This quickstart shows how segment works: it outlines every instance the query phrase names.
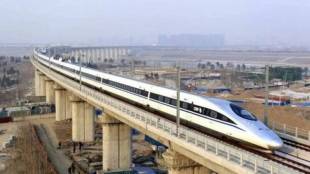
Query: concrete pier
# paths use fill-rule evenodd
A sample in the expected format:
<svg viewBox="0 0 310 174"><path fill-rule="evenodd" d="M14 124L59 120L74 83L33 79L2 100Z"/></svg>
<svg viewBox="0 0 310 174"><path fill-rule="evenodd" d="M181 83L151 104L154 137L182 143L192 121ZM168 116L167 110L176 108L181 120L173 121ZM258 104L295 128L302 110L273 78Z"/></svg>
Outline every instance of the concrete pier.
<svg viewBox="0 0 310 174"><path fill-rule="evenodd" d="M56 117L56 121L60 121L65 120L66 110L66 100L65 96L66 94L66 90L60 86L56 84L55 86L54 84L55 94L55 103L56 111L55 115Z"/></svg>
<svg viewBox="0 0 310 174"><path fill-rule="evenodd" d="M40 71L36 69L35 72L35 96L39 96L40 94Z"/></svg>
<svg viewBox="0 0 310 174"><path fill-rule="evenodd" d="M50 104L55 104L55 93L54 86L53 88L54 82L52 80L48 79L46 81L45 79L46 89L46 102Z"/></svg>
<svg viewBox="0 0 310 174"><path fill-rule="evenodd" d="M166 165L168 168L168 173L171 174L212 174L212 170L209 169L186 157L174 151L168 149L163 155L164 160Z"/></svg>
<svg viewBox="0 0 310 174"><path fill-rule="evenodd" d="M72 110L72 140L76 142L89 142L94 141L94 135L95 131L94 122L94 107L91 105L79 99L75 98L71 98Z"/></svg>
<svg viewBox="0 0 310 174"><path fill-rule="evenodd" d="M69 91L66 91L66 97L65 95L66 99L66 114L65 119L71 119L72 117L72 105L70 99L70 95L71 95Z"/></svg>
<svg viewBox="0 0 310 174"><path fill-rule="evenodd" d="M45 79L46 76L43 74L39 74L39 96L46 96L46 92Z"/></svg>
<svg viewBox="0 0 310 174"><path fill-rule="evenodd" d="M82 128L84 127L84 111L85 113L84 106L84 102L82 101L72 101L72 141L77 142L82 141L84 136L84 132Z"/></svg>
<svg viewBox="0 0 310 174"><path fill-rule="evenodd" d="M103 171L107 171L120 168L127 168L131 167L131 128L125 124L119 121L108 115L104 115L100 120L102 124L103 132Z"/></svg>
<svg viewBox="0 0 310 174"><path fill-rule="evenodd" d="M87 103L85 103L84 107L85 107L84 124L84 142L90 142L94 141L95 131L95 110L93 106Z"/></svg>

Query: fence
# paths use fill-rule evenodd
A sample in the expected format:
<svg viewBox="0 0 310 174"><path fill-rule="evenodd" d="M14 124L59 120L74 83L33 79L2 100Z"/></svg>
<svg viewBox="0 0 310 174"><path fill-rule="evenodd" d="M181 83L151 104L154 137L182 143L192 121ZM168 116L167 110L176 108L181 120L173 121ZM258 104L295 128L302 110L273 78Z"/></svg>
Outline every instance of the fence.
<svg viewBox="0 0 310 174"><path fill-rule="evenodd" d="M269 122L269 127L273 129L275 131L279 133L284 134L287 136L294 138L295 140L299 140L308 141L310 145L310 131L308 130L303 129L296 127L285 124L275 123L277 122L271 122L270 124Z"/></svg>

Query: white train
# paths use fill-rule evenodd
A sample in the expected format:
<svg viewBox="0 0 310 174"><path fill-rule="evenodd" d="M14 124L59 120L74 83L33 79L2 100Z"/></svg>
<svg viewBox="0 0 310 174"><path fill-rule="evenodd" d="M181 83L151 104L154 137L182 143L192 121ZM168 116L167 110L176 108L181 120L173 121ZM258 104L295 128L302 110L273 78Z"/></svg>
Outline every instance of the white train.
<svg viewBox="0 0 310 174"><path fill-rule="evenodd" d="M218 133L226 137L237 140L242 143L248 143L264 149L273 150L280 148L283 144L282 140L271 130L249 112L237 105L225 100L201 96L182 91L180 94L180 117L183 122ZM105 73L85 67L80 67L74 64L64 62L50 58L43 54L34 50L34 57L42 64L64 75L73 79L80 80L84 83L96 88L104 91L132 102L160 112L175 118L176 112L176 91L174 90L139 81Z"/></svg>

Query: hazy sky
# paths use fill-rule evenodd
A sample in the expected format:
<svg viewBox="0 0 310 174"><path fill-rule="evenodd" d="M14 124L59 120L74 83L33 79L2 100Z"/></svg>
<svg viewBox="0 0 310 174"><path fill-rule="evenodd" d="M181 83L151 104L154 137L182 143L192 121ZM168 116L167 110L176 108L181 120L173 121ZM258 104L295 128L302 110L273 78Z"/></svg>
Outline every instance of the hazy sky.
<svg viewBox="0 0 310 174"><path fill-rule="evenodd" d="M149 44L156 43L158 34L168 34L191 33L201 34L220 33L225 34L227 44L279 44L303 46L310 47L310 0L191 0L0 0L0 43L49 43L122 44L136 43L137 44Z"/></svg>

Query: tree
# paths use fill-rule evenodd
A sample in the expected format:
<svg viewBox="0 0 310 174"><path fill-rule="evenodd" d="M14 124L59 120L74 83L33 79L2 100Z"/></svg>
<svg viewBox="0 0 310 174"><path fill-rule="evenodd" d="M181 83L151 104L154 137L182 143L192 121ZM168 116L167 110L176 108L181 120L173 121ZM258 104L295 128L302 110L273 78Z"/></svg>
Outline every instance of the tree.
<svg viewBox="0 0 310 174"><path fill-rule="evenodd" d="M144 75L146 80L150 79L149 78L149 76L150 75L146 74Z"/></svg>
<svg viewBox="0 0 310 174"><path fill-rule="evenodd" d="M224 69L224 65L222 64L221 63L219 67L221 68L219 69Z"/></svg>
<svg viewBox="0 0 310 174"><path fill-rule="evenodd" d="M241 68L243 72L244 71L246 70L246 65L244 64L243 63Z"/></svg>
<svg viewBox="0 0 310 174"><path fill-rule="evenodd" d="M114 61L115 60L111 58L107 61L109 61L109 63L113 63Z"/></svg>
<svg viewBox="0 0 310 174"><path fill-rule="evenodd" d="M276 78L284 80L291 81L301 80L302 78L302 68L298 67L270 67L269 71L270 79Z"/></svg>
<svg viewBox="0 0 310 174"><path fill-rule="evenodd" d="M157 81L159 78L159 74L157 73L155 73L154 76Z"/></svg>
<svg viewBox="0 0 310 174"><path fill-rule="evenodd" d="M201 69L205 69L206 68L206 64L202 64L201 67Z"/></svg>
<svg viewBox="0 0 310 174"><path fill-rule="evenodd" d="M233 67L233 64L231 62L227 62L225 66L228 68Z"/></svg>
<svg viewBox="0 0 310 174"><path fill-rule="evenodd" d="M236 71L241 71L241 65L239 63L236 68L238 70Z"/></svg>
<svg viewBox="0 0 310 174"><path fill-rule="evenodd" d="M15 57L11 56L10 57L10 62L13 62L11 63L15 62Z"/></svg>
<svg viewBox="0 0 310 174"><path fill-rule="evenodd" d="M211 64L210 68L212 69L210 70L215 70L215 65L213 64Z"/></svg>
<svg viewBox="0 0 310 174"><path fill-rule="evenodd" d="M125 59L121 59L121 63L124 64L125 64Z"/></svg>
<svg viewBox="0 0 310 174"><path fill-rule="evenodd" d="M200 63L198 63L197 66L197 68L201 68L202 64Z"/></svg>
<svg viewBox="0 0 310 174"><path fill-rule="evenodd" d="M14 68L13 67L9 67L11 68L7 71L7 74L15 74L16 72Z"/></svg>

